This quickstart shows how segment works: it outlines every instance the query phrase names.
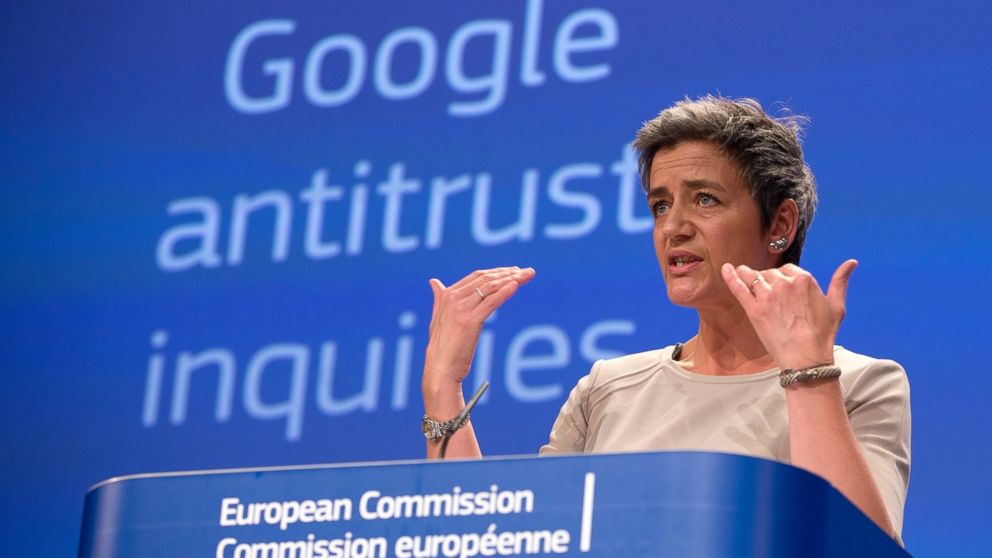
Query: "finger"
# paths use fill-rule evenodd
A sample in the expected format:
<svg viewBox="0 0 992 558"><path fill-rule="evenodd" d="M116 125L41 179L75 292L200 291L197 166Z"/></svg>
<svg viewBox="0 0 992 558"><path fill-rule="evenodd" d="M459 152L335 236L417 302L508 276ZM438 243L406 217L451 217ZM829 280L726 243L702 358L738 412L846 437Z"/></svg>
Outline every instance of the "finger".
<svg viewBox="0 0 992 558"><path fill-rule="evenodd" d="M441 294L445 288L442 282L436 278L431 278L428 285L432 288L433 296L432 318L437 315L440 303Z"/></svg>
<svg viewBox="0 0 992 558"><path fill-rule="evenodd" d="M754 296L744 279L736 268L731 263L725 263L721 268L722 276L726 284L733 295L744 308L747 312L756 302Z"/></svg>
<svg viewBox="0 0 992 558"><path fill-rule="evenodd" d="M484 322L494 311L500 307L516 292L520 285L519 283L512 281L504 284L496 291L489 295L484 299L472 311L472 315L473 321Z"/></svg>
<svg viewBox="0 0 992 558"><path fill-rule="evenodd" d="M485 276L491 276L495 274L505 274L513 270L513 267L498 267L500 268L481 269L477 269L460 279L448 288L458 291L464 290L465 287L473 283L477 283Z"/></svg>
<svg viewBox="0 0 992 558"><path fill-rule="evenodd" d="M746 265L740 264L742 265L732 266L737 276L739 276L741 280L747 283L754 280L759 275L758 271L753 269Z"/></svg>
<svg viewBox="0 0 992 558"><path fill-rule="evenodd" d="M535 276L536 272L533 268L509 268L508 272L496 272L482 277L480 281L464 286L464 292L469 293L464 296L478 296L476 289L482 292L485 298L498 291L505 284L509 282L514 282L519 285L529 282Z"/></svg>
<svg viewBox="0 0 992 558"><path fill-rule="evenodd" d="M772 291L766 278L763 273L753 269L746 265L741 264L736 267L737 274L743 280L753 298L760 293L764 294Z"/></svg>
<svg viewBox="0 0 992 558"><path fill-rule="evenodd" d="M477 269L468 274L449 286L449 290L458 291L463 290L466 285L478 280L479 277L488 272L493 270L481 270Z"/></svg>
<svg viewBox="0 0 992 558"><path fill-rule="evenodd" d="M795 264L788 263L778 268L779 272L788 277L793 277L804 274L809 273Z"/></svg>
<svg viewBox="0 0 992 558"><path fill-rule="evenodd" d="M531 267L521 269L514 273L512 278L518 285L522 285L527 283L531 281L536 275L536 270Z"/></svg>
<svg viewBox="0 0 992 558"><path fill-rule="evenodd" d="M787 264L777 269L784 276L794 280L799 279L802 281L808 281L809 289L817 292L821 292L819 285L815 278L812 274L798 266L793 264Z"/></svg>
<svg viewBox="0 0 992 558"><path fill-rule="evenodd" d="M760 272L761 276L764 280L764 281L770 285L789 280L791 278L777 268L770 268L772 269L767 269Z"/></svg>
<svg viewBox="0 0 992 558"><path fill-rule="evenodd" d="M858 264L857 260L849 259L841 264L834 273L829 286L827 294L827 298L835 308L843 309L845 305L849 280L854 270Z"/></svg>
<svg viewBox="0 0 992 558"><path fill-rule="evenodd" d="M474 292L476 288L482 287L487 283L497 280L507 278L520 269L519 267L501 267L488 269L477 270L467 276L451 287L459 298L463 298L468 296Z"/></svg>

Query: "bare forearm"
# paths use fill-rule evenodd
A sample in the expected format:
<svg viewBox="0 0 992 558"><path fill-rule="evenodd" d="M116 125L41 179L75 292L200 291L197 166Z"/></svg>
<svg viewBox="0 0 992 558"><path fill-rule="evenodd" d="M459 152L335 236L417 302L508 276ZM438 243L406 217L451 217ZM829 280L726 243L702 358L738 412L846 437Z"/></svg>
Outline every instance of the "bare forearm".
<svg viewBox="0 0 992 558"><path fill-rule="evenodd" d="M423 391L426 414L433 419L439 421L446 421L452 419L462 411L465 406L461 385L446 381L430 382L425 374L425 380L422 387ZM470 420L450 437L446 452L446 458L480 458L482 454ZM439 458L440 440L434 441L427 440L426 445L426 454L428 459L434 459Z"/></svg>
<svg viewBox="0 0 992 558"><path fill-rule="evenodd" d="M893 530L883 500L863 454L858 444L845 410L840 384L836 377L817 381L794 384L786 388L791 452L791 460L794 465L808 470L826 479L887 533L893 535Z"/></svg>

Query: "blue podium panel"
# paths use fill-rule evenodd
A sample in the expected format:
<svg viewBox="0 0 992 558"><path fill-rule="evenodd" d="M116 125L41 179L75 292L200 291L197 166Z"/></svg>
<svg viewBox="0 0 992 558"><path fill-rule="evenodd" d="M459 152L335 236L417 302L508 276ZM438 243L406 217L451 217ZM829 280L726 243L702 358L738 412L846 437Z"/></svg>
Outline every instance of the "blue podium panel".
<svg viewBox="0 0 992 558"><path fill-rule="evenodd" d="M416 462L160 474L111 479L94 487L86 497L79 558L167 557L272 558L455 557L532 555L719 557L907 556L905 552L821 478L788 465L743 456L695 452L657 453L487 459L474 461Z"/></svg>

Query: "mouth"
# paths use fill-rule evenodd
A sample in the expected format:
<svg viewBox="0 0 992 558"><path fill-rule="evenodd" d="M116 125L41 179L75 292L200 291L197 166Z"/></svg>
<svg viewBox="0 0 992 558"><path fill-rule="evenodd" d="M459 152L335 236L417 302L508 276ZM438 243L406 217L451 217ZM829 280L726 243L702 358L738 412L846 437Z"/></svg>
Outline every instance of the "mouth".
<svg viewBox="0 0 992 558"><path fill-rule="evenodd" d="M680 274L685 273L699 265L703 260L698 256L689 252L679 251L670 253L667 260L669 272L673 274Z"/></svg>

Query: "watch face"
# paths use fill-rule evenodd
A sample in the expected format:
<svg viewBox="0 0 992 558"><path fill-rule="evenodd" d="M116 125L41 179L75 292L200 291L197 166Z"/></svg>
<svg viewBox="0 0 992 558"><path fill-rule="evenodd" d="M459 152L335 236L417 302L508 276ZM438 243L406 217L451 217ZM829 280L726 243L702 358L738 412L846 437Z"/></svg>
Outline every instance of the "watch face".
<svg viewBox="0 0 992 558"><path fill-rule="evenodd" d="M430 419L425 416L422 420L422 431L425 436L429 439L434 439L438 437L437 429L435 424Z"/></svg>

